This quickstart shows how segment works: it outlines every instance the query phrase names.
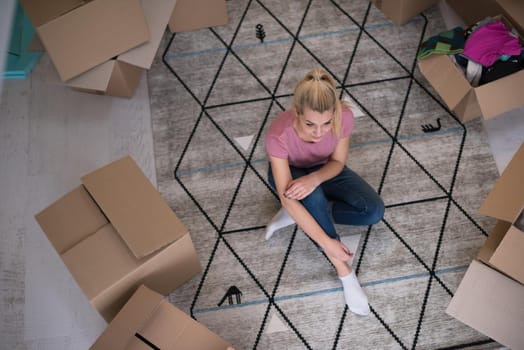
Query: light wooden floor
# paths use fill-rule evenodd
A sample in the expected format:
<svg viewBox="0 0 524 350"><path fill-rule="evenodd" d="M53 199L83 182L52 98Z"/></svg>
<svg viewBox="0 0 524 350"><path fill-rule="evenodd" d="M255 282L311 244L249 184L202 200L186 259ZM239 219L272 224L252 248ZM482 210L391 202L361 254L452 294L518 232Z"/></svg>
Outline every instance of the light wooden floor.
<svg viewBox="0 0 524 350"><path fill-rule="evenodd" d="M36 213L80 183L80 176L127 154L131 154L151 181L156 185L150 118L149 100L145 73L134 99L122 99L76 92L60 84L56 72L45 55L28 80L5 80L0 109L0 261L0 349L86 349L106 324L87 302L33 218Z"/></svg>
<svg viewBox="0 0 524 350"><path fill-rule="evenodd" d="M123 99L79 93L62 86L47 56L44 56L28 79L17 81L5 81L0 108L0 345L0 349L87 349L105 326L104 322L90 306L34 220L34 214L80 183L80 176L126 154L131 154L152 182L156 184L150 120L149 100L145 74L134 98ZM504 168L517 148L524 140L524 107L486 122L486 128L499 170Z"/></svg>

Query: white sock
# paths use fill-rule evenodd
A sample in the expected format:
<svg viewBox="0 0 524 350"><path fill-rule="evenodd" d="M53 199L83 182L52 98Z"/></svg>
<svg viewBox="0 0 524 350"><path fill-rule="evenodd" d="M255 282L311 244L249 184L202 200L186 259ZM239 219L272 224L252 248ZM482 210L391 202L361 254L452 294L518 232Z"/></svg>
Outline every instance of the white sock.
<svg viewBox="0 0 524 350"><path fill-rule="evenodd" d="M350 274L342 277L339 276L343 286L344 295L346 303L351 311L356 314L364 316L369 315L370 310L367 297L362 289L356 276L354 270Z"/></svg>
<svg viewBox="0 0 524 350"><path fill-rule="evenodd" d="M265 238L266 240L270 239L274 232L279 229L294 224L295 222L292 217L288 214L285 208L281 208L266 227L266 231Z"/></svg>

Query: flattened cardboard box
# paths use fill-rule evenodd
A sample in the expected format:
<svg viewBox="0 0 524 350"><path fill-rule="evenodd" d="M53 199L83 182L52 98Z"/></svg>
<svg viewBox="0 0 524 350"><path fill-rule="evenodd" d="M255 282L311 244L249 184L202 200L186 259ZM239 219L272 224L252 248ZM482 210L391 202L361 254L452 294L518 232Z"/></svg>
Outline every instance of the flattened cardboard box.
<svg viewBox="0 0 524 350"><path fill-rule="evenodd" d="M177 1L175 0L141 0L141 2L150 36L149 41L133 49L127 51L66 82L69 87L84 92L122 97L132 97L140 81L143 71L150 69L171 14Z"/></svg>
<svg viewBox="0 0 524 350"><path fill-rule="evenodd" d="M391 20L398 25L403 25L410 19L414 17L434 4L438 2L438 0L371 0L374 5Z"/></svg>
<svg viewBox="0 0 524 350"><path fill-rule="evenodd" d="M160 349L171 350L234 350L229 343L196 321L167 301L158 293L142 285L137 290L105 330L90 348L90 350Z"/></svg>
<svg viewBox="0 0 524 350"><path fill-rule="evenodd" d="M90 1L76 0L55 0L51 1L29 0L21 0L21 3L32 22L62 81L66 81L98 65L119 54L148 41L149 35L140 0L94 0Z"/></svg>
<svg viewBox="0 0 524 350"><path fill-rule="evenodd" d="M82 185L67 194L36 215L36 219L59 255L90 302L108 322L113 318L140 284L145 284L166 295L201 271L201 266L186 228L169 207L129 155L82 177Z"/></svg>
<svg viewBox="0 0 524 350"><path fill-rule="evenodd" d="M499 219L497 224L489 236L479 254L479 259L521 283L524 284L524 228L517 224L517 219L523 215L524 203L524 142L517 151L508 165L479 209L479 213Z"/></svg>
<svg viewBox="0 0 524 350"><path fill-rule="evenodd" d="M522 106L524 102L522 95L524 87L524 69L507 76L477 87L472 87L460 69L451 60L447 55L432 55L418 62L419 69L423 75L430 83L444 101L450 110L452 110L461 121L466 122L482 116L487 119ZM457 13L461 18L482 19L489 16L502 20L510 30L515 28L520 35L521 45L523 44L524 8L524 2L515 0L497 0L497 3L484 8L474 1L468 0L447 0L448 4L453 8L465 13ZM491 13L497 9L501 9L503 13ZM466 7L465 2L472 5ZM466 24L470 25L476 22Z"/></svg>
<svg viewBox="0 0 524 350"><path fill-rule="evenodd" d="M169 28L172 33L179 32L190 31L205 28L224 25L228 23L226 0L177 0L177 3L169 21Z"/></svg>

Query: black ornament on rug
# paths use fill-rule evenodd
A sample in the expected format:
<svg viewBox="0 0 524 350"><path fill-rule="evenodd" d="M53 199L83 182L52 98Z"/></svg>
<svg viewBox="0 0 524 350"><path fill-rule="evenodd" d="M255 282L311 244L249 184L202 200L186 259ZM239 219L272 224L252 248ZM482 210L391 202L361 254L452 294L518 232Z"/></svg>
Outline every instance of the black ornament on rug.
<svg viewBox="0 0 524 350"><path fill-rule="evenodd" d="M224 296L218 304L218 306L221 306L226 299L227 297L229 305L233 305L233 296L236 296L236 302L237 304L241 304L241 298L242 293L237 287L233 285L234 286L230 286Z"/></svg>
<svg viewBox="0 0 524 350"><path fill-rule="evenodd" d="M441 129L441 125L440 118L437 118L437 125L436 127L431 124L427 124L421 125L423 132L427 133L431 132L435 132Z"/></svg>
<svg viewBox="0 0 524 350"><path fill-rule="evenodd" d="M257 24L256 27L256 38L260 40L261 43L263 43L266 36L266 34L264 28L262 24Z"/></svg>

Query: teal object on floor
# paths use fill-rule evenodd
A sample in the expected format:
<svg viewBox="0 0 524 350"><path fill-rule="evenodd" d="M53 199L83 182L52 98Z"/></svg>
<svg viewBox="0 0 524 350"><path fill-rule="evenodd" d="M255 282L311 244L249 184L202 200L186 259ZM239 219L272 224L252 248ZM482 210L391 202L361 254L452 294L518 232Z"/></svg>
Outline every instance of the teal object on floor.
<svg viewBox="0 0 524 350"><path fill-rule="evenodd" d="M10 42L9 44L6 62L6 66L3 72L3 79L23 79L27 77L42 55L43 51L28 51L28 48L35 34L35 30L19 3L16 3L15 16L12 25Z"/></svg>

